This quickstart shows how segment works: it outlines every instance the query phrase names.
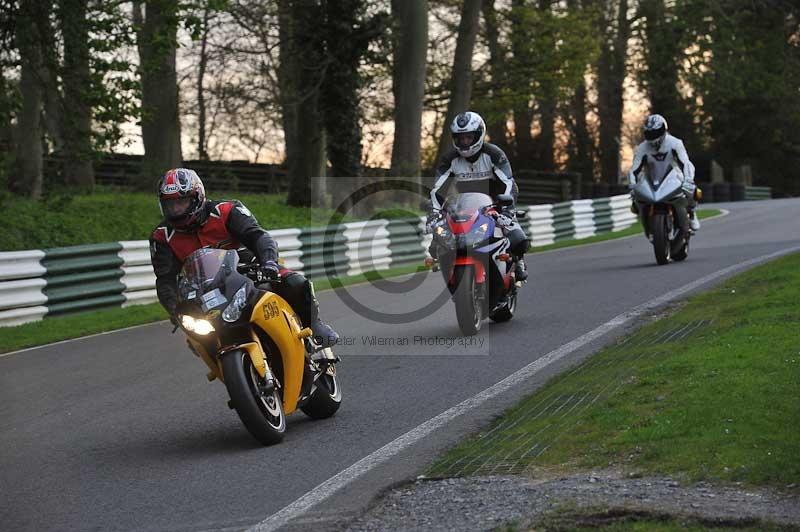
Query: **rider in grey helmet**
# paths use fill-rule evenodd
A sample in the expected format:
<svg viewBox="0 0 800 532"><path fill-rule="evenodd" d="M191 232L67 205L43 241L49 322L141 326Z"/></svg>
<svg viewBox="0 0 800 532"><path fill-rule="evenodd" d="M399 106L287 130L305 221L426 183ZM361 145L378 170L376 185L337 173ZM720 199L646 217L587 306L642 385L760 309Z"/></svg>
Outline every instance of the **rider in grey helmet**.
<svg viewBox="0 0 800 532"><path fill-rule="evenodd" d="M700 223L695 213L697 202L695 196L696 186L694 182L695 168L689 159L686 149L682 141L668 133L668 126L664 117L658 114L653 114L647 118L643 130L645 140L636 147L633 163L629 175L629 187L633 188L643 170L647 171L649 175L664 175L672 167L678 167L683 174L685 179L683 188L688 200L688 211L690 219L690 226L693 232L700 230Z"/></svg>
<svg viewBox="0 0 800 532"><path fill-rule="evenodd" d="M467 111L455 117L450 126L453 143L453 149L444 154L436 170L436 180L431 193L432 212L429 216L429 222L441 216L440 212L449 188L454 186L458 193L479 192L486 194L496 200L499 194L510 194L516 202L518 194L518 188L513 178L510 164L504 152L496 146L485 141L486 127L483 119L476 113ZM527 279L528 275L523 257L529 246L530 242L516 220L514 204L498 216L498 223L503 226L512 246L511 251L518 259L516 278L521 281Z"/></svg>

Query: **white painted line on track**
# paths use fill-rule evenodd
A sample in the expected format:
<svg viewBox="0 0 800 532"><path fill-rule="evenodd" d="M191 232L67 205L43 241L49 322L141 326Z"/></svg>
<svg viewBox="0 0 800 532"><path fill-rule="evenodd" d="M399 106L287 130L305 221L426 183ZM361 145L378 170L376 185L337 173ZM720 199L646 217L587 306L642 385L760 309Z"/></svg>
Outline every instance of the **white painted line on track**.
<svg viewBox="0 0 800 532"><path fill-rule="evenodd" d="M543 369L615 329L669 302L722 277L800 250L799 245L738 263L707 275L645 303L615 317L591 331L552 351L476 395L456 405L409 431L330 478L260 523L250 528L249 532L268 532L276 530L315 506L363 475L424 438L451 421L529 379Z"/></svg>

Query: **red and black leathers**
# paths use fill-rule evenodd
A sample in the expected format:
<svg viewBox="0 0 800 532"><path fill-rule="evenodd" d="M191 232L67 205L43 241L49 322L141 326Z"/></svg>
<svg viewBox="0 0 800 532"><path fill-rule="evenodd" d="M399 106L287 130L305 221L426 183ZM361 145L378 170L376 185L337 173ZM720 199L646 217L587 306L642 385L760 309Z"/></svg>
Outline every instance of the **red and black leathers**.
<svg viewBox="0 0 800 532"><path fill-rule="evenodd" d="M278 259L278 245L267 231L260 227L256 219L244 205L237 201L206 201L203 223L194 228L178 230L163 221L150 236L151 259L156 277L156 290L159 301L170 314L174 315L177 302L177 277L187 256L199 249L205 247L225 249L237 249L243 246L252 252L261 264ZM286 269L280 269L281 283L276 283L271 289L283 297L294 307L303 323L309 326L317 317L317 305L310 282L299 273Z"/></svg>

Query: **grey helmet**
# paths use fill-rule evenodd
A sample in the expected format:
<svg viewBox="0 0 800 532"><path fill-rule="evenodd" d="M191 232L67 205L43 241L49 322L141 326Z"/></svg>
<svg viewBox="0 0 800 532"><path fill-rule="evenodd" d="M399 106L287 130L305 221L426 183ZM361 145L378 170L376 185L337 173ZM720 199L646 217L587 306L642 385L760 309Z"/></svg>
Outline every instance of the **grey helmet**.
<svg viewBox="0 0 800 532"><path fill-rule="evenodd" d="M644 127L644 134L645 140L649 143L651 147L657 150L659 149L665 137L668 130L667 120L662 116L658 114L652 114L646 119Z"/></svg>
<svg viewBox="0 0 800 532"><path fill-rule="evenodd" d="M462 157L471 157L480 151L484 142L486 129L484 121L481 116L474 112L467 111L455 117L450 127L454 147Z"/></svg>

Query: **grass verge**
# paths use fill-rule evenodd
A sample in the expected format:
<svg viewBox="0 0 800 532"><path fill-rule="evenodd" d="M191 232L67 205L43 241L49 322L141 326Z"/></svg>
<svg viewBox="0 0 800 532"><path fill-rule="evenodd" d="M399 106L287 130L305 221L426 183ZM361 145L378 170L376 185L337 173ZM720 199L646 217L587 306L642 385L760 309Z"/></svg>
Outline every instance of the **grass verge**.
<svg viewBox="0 0 800 532"><path fill-rule="evenodd" d="M588 244L616 239L634 235L641 235L643 230L640 222L636 222L633 226L616 232L609 232L582 239L576 239L566 240L543 246L530 248L529 252L533 253L547 251L580 245ZM699 219L704 219L717 216L723 213L719 210L715 209L704 209L697 211Z"/></svg>
<svg viewBox="0 0 800 532"><path fill-rule="evenodd" d="M430 476L440 476L494 473L522 473L538 467L560 471L612 466L644 474L667 474L690 481L706 480L782 487L800 483L800 369L800 305L800 253L756 268L732 279L712 291L694 296L666 318L645 326L631 336L597 354L572 371L563 374L504 414L490 429L457 445L431 467Z"/></svg>
<svg viewBox="0 0 800 532"><path fill-rule="evenodd" d="M47 248L91 243L147 239L160 220L159 208L154 194L108 190L86 195L51 195L40 201L31 200L0 193L0 209L16 213L3 221L3 229L0 233L0 250L7 251ZM285 206L285 197L280 195L232 193L212 193L212 199L237 199L243 202L254 214L262 226L268 229L321 226L342 221L353 221L329 209ZM377 216L395 218L421 215L414 210L399 208L391 208L378 212Z"/></svg>
<svg viewBox="0 0 800 532"><path fill-rule="evenodd" d="M18 326L0 328L0 354L35 346L104 332L168 319L167 314L159 303L127 307L98 310L84 313L46 318L41 321L23 324ZM423 265L410 265L331 280L327 279L315 281L315 290L320 291L347 286L368 281L376 281L387 278L427 270Z"/></svg>
<svg viewBox="0 0 800 532"><path fill-rule="evenodd" d="M516 523L508 525L505 530L511 531L516 530L542 529L552 532L586 532L600 529L612 532L699 532L704 531L727 532L779 532L789 528L753 520L720 520L670 516L651 513L620 510L607 510L599 509L595 511L588 509L583 511L571 511L557 512L537 522L535 528L517 526Z"/></svg>

